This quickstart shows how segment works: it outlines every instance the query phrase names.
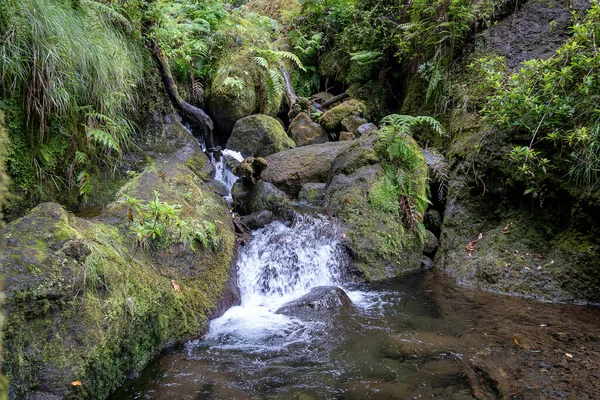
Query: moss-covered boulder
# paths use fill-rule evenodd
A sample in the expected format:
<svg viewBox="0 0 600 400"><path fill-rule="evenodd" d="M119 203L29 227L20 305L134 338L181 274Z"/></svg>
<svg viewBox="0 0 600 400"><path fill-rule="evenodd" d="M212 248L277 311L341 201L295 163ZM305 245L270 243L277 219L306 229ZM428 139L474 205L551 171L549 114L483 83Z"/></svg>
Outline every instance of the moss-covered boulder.
<svg viewBox="0 0 600 400"><path fill-rule="evenodd" d="M263 180L270 182L289 195L293 197L297 197L303 184L313 182L327 182L331 168L336 157L345 149L351 146L351 142L329 142L331 143L318 144L300 147L280 152L267 157L268 167L261 176Z"/></svg>
<svg viewBox="0 0 600 400"><path fill-rule="evenodd" d="M303 146L313 144L328 142L328 135L324 128L311 120L310 116L306 113L302 112L297 115L292 121L288 129L288 133L292 140L299 146Z"/></svg>
<svg viewBox="0 0 600 400"><path fill-rule="evenodd" d="M340 131L342 121L347 117L353 115L358 116L362 116L366 109L364 104L358 100L350 99L324 113L320 118L318 122L322 126L328 131L334 133Z"/></svg>
<svg viewBox="0 0 600 400"><path fill-rule="evenodd" d="M180 205L180 218L190 227L211 222L215 228L216 248L204 248L198 241L193 249L174 234L169 241L138 248L128 222L128 206L118 201L110 204L98 218L91 220L74 217L56 203L42 203L26 216L7 225L3 233L7 244L2 256L7 291L6 312L7 316L5 366L16 398L27 395L33 398L104 399L131 373L137 371L166 347L198 335L206 326L211 313L220 307L223 296L235 301L235 294L230 285L235 251L235 234L228 205L185 164L198 153L180 157L160 156L149 164L141 173L121 189L118 198L126 194L147 201L155 198L154 190L159 192L161 201Z"/></svg>
<svg viewBox="0 0 600 400"><path fill-rule="evenodd" d="M237 121L233 130L232 134L227 143L227 148L233 150L240 152L245 157L264 157L282 151L291 147L295 146L294 141L288 137L280 122L274 118L266 115L259 114L246 117Z"/></svg>
<svg viewBox="0 0 600 400"><path fill-rule="evenodd" d="M294 216L290 201L284 192L280 190L271 183L260 180L255 183L245 177L236 181L232 188L232 195L235 211L243 215L247 215L265 210L270 211L276 216L283 219L290 219Z"/></svg>
<svg viewBox="0 0 600 400"><path fill-rule="evenodd" d="M423 244L418 234L405 228L398 210L392 211L383 209L374 205L370 198L372 193L381 182L384 174L380 164L362 166L349 175L341 173L334 176L328 186L326 192L326 204L331 213L339 218L340 223L345 227L344 240L352 255L355 269L368 280L378 280L396 276L407 271L417 269L421 266L421 258L423 250Z"/></svg>

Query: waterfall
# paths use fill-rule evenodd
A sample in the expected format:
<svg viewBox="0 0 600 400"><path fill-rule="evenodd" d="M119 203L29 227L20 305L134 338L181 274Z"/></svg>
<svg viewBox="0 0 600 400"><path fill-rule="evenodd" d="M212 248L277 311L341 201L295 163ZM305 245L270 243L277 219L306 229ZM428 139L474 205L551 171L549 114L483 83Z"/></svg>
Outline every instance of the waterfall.
<svg viewBox="0 0 600 400"><path fill-rule="evenodd" d="M298 215L289 227L281 222L274 222L254 232L251 241L241 249L238 261L238 282L241 294L241 305L230 309L221 317L212 322L206 339L219 341L224 338L226 343L230 344L251 342L256 344L267 337L284 332L289 335L292 331L305 329L305 323L288 316L276 314L276 310L284 304L305 294L313 287L327 285L340 285L341 271L345 257L340 245L341 234L335 222L323 216Z"/></svg>
<svg viewBox="0 0 600 400"><path fill-rule="evenodd" d="M238 179L231 171L227 166L227 159L232 158L239 162L243 161L243 156L238 152L226 149L222 150L222 154L219 161L214 160L214 158L211 154L211 159L215 168L215 175L214 179L223 183L227 189L227 196L224 197L228 202L232 202L231 193L231 189L236 180Z"/></svg>

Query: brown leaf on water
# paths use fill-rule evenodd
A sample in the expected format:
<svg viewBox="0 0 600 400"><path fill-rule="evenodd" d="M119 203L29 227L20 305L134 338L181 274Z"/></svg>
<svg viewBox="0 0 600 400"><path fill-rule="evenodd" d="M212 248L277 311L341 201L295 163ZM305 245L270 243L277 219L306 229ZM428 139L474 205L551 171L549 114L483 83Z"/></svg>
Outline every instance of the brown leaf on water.
<svg viewBox="0 0 600 400"><path fill-rule="evenodd" d="M73 386L82 386L82 382L79 380L75 380L77 381L74 381L70 384Z"/></svg>
<svg viewBox="0 0 600 400"><path fill-rule="evenodd" d="M176 292L180 292L181 290L180 285L177 284L175 280L171 280L171 284L174 289Z"/></svg>

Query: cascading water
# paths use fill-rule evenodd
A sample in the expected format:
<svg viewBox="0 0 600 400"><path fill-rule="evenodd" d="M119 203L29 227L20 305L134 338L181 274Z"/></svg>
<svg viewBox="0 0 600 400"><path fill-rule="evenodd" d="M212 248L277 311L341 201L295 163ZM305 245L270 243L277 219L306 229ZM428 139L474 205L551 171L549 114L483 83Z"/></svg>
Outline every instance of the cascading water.
<svg viewBox="0 0 600 400"><path fill-rule="evenodd" d="M339 244L340 234L336 225L333 221L321 216L316 217L298 214L290 227L281 222L275 222L253 233L251 242L241 250L238 265L238 279L241 295L241 305L230 309L221 317L212 322L206 339L221 341L225 336L231 346L238 342L248 345L251 341L263 348L262 340L274 333L301 327L299 321L287 316L276 314L276 310L284 304L305 294L313 287L340 284L341 269L344 256Z"/></svg>
<svg viewBox="0 0 600 400"><path fill-rule="evenodd" d="M215 167L215 175L214 179L218 181L222 182L227 189L227 193L226 200L230 202L232 201L231 196L231 189L237 178L231 171L227 166L227 159L232 158L239 162L243 161L243 156L238 152L227 149L223 150L219 160L217 161L213 158L215 157L211 155L212 162Z"/></svg>

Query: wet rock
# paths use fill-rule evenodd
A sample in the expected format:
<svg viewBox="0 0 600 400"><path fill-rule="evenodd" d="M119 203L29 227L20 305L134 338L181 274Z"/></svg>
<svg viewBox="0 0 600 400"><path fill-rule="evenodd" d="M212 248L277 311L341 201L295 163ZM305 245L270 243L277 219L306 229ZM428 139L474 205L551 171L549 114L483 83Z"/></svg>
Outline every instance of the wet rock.
<svg viewBox="0 0 600 400"><path fill-rule="evenodd" d="M261 210L263 211L258 211L246 216L244 216L239 219L241 223L249 229L252 230L260 229L270 223L274 220L274 216L272 212L267 210Z"/></svg>
<svg viewBox="0 0 600 400"><path fill-rule="evenodd" d="M310 292L299 299L293 301L286 304L277 310L278 315L279 314L293 315L304 312L316 312L335 309L347 309L352 306L352 302L343 289L333 286L320 286L318 287L312 288Z"/></svg>
<svg viewBox="0 0 600 400"><path fill-rule="evenodd" d="M440 212L434 209L429 209L426 213L424 217L424 224L426 229L436 234L440 234L442 223L442 216Z"/></svg>
<svg viewBox="0 0 600 400"><path fill-rule="evenodd" d="M225 160L225 164L229 170L233 171L240 163L240 161L234 157L228 154L224 154L223 156Z"/></svg>
<svg viewBox="0 0 600 400"><path fill-rule="evenodd" d="M362 137L363 136L369 136L378 134L379 131L376 125L372 123L367 123L365 124L360 126L357 130L357 134Z"/></svg>
<svg viewBox="0 0 600 400"><path fill-rule="evenodd" d="M295 142L297 146L303 146L313 144L328 142L328 135L325 129L320 125L312 121L308 114L302 112L295 117L290 124L288 131L290 137Z"/></svg>
<svg viewBox="0 0 600 400"><path fill-rule="evenodd" d="M439 242L437 238L432 232L427 230L424 237L424 244L423 253L428 256L432 257L435 253L439 245Z"/></svg>
<svg viewBox="0 0 600 400"><path fill-rule="evenodd" d="M421 265L423 269L428 270L433 266L433 260L430 258L424 255L422 258Z"/></svg>
<svg viewBox="0 0 600 400"><path fill-rule="evenodd" d="M232 192L235 211L242 215L246 215L265 210L270 211L279 218L290 219L294 216L290 201L285 193L280 190L271 183L260 180L255 184L245 178L241 178L233 185Z"/></svg>
<svg viewBox="0 0 600 400"><path fill-rule="evenodd" d="M352 115L359 116L364 113L365 107L363 103L357 100L348 100L324 113L319 119L319 123L329 132L340 132L342 120L347 117Z"/></svg>
<svg viewBox="0 0 600 400"><path fill-rule="evenodd" d="M353 134L355 133L349 132L344 131L340 133L339 136L338 140L341 141L350 141L356 139L356 136Z"/></svg>
<svg viewBox="0 0 600 400"><path fill-rule="evenodd" d="M222 197L228 196L229 195L227 186L222 182L217 180L213 180L208 183L208 184L213 190L215 193Z"/></svg>
<svg viewBox="0 0 600 400"><path fill-rule="evenodd" d="M373 165L380 162L374 148L376 137L366 137L353 142L350 146L341 151L334 160L329 175L329 181L334 175L342 174L351 175L358 169L364 166Z"/></svg>
<svg viewBox="0 0 600 400"><path fill-rule="evenodd" d="M324 201L326 185L325 183L308 183L303 185L298 198L302 201L315 206L322 206Z"/></svg>
<svg viewBox="0 0 600 400"><path fill-rule="evenodd" d="M286 193L293 197L297 197L304 183L327 182L334 159L345 149L352 145L352 142L330 142L328 143L305 146L283 151L272 155L266 158L269 166L261 175L261 179L272 183Z"/></svg>
<svg viewBox="0 0 600 400"><path fill-rule="evenodd" d="M358 129L361 126L368 123L366 119L359 117L355 115L351 115L341 120L341 126L342 130L353 133L354 135L359 136Z"/></svg>
<svg viewBox="0 0 600 400"><path fill-rule="evenodd" d="M236 122L231 135L227 143L227 148L241 153L245 157L265 157L289 148L296 145L287 135L280 123L274 118L267 115L258 114L249 116L241 119Z"/></svg>

